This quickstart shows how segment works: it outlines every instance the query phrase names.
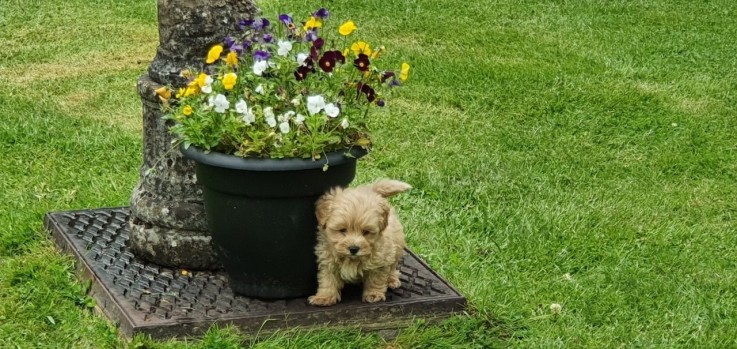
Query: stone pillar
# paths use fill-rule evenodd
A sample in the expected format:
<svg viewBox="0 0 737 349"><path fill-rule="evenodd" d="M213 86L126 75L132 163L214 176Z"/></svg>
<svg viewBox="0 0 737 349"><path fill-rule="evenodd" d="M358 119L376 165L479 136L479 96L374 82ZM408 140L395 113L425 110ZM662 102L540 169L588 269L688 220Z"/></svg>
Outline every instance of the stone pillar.
<svg viewBox="0 0 737 349"><path fill-rule="evenodd" d="M177 88L185 85L186 81L179 73L184 69L193 68L198 70L202 68L207 52L212 45L222 41L224 37L237 31L239 21L245 18L253 18L259 11L252 0L157 0L160 44L147 73L139 78L137 86L143 105L143 163L140 170L140 179L131 196L130 246L137 256L160 265L193 269L215 269L219 264L210 243L210 236L207 230L201 190L196 183L193 163L183 158L171 142L172 138L167 129L169 125L162 119L163 113L159 99L154 91L165 84Z"/></svg>

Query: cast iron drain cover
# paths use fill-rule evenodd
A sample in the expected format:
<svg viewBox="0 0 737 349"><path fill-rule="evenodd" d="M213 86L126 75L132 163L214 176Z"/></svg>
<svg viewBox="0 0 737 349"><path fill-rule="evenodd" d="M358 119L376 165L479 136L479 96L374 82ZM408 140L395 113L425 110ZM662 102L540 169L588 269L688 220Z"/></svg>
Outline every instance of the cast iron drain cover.
<svg viewBox="0 0 737 349"><path fill-rule="evenodd" d="M306 298L266 301L234 295L228 286L228 280L223 272L188 271L163 267L140 260L127 249L129 208L104 208L100 209L47 213L44 222L60 249L72 253L78 261L77 268L83 278L93 281L90 293L106 316L119 326L122 333L129 337L142 332L158 339L200 335L213 324L237 326L246 333L265 333L284 328L326 326L352 326L370 330L388 329L406 326L416 317L428 319L444 318L465 309L466 299L409 250L400 266L402 287L388 292L386 302L367 304L360 301L360 287L344 288L342 302L332 307L315 307L308 304Z"/></svg>

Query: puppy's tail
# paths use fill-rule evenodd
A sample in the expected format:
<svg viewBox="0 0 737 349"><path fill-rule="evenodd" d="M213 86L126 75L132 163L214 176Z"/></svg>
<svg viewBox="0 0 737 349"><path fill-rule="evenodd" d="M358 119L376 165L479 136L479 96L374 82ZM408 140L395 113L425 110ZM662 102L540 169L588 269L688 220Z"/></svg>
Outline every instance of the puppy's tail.
<svg viewBox="0 0 737 349"><path fill-rule="evenodd" d="M374 183L371 187L373 191L386 198L406 191L412 188L412 186L402 181L386 179L382 179Z"/></svg>

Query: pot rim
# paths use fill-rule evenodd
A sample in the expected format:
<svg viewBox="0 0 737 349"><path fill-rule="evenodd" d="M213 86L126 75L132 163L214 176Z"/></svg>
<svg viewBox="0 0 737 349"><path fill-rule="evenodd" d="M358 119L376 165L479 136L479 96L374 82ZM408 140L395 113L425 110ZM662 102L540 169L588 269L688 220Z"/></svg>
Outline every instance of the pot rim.
<svg viewBox="0 0 737 349"><path fill-rule="evenodd" d="M285 158L281 159L261 158L245 158L213 151L207 152L191 144L187 149L182 143L179 148L184 157L202 164L218 167L239 170L262 171L295 171L322 168L326 163L330 166L337 166L362 157L368 153L365 149L358 147L353 147L349 149L331 152L317 160L297 158ZM344 156L349 153L352 157Z"/></svg>

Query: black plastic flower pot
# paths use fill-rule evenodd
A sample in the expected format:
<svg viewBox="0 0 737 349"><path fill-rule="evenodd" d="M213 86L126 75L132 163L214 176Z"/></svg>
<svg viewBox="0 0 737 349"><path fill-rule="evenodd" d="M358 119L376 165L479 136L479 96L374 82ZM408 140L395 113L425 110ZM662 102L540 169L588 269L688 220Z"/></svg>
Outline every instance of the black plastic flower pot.
<svg viewBox="0 0 737 349"><path fill-rule="evenodd" d="M320 196L334 186L348 186L355 176L356 160L367 153L359 148L350 150L352 157L345 156L345 151L331 153L317 161L306 159L269 159L243 158L214 152L206 153L191 145L188 149L180 148L185 157L195 161L197 180L202 186L205 211L213 245L229 277L231 287L235 293L250 297L276 299L300 297L315 293L317 284L317 267L315 251L317 223L314 204ZM327 172L322 169L327 161L328 167Z"/></svg>

